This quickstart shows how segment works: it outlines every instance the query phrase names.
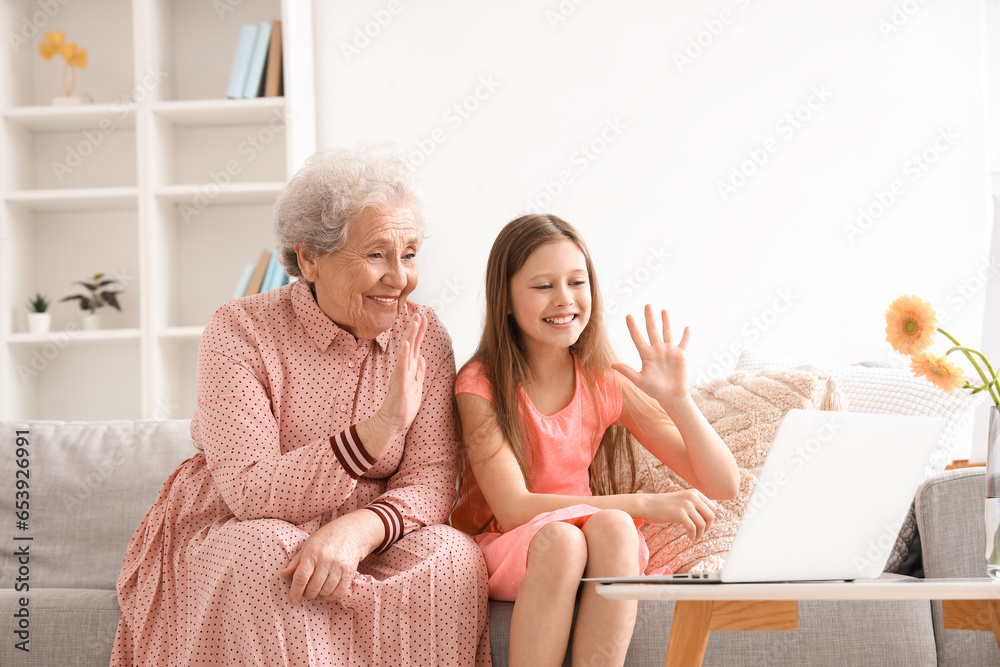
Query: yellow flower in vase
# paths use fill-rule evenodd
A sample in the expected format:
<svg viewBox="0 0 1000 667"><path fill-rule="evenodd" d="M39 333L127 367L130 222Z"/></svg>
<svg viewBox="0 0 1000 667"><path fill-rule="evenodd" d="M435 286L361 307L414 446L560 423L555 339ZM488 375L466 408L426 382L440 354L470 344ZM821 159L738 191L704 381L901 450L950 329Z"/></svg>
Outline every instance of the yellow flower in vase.
<svg viewBox="0 0 1000 667"><path fill-rule="evenodd" d="M63 44L65 37L64 33L60 31L46 33L44 42L39 43L39 50L44 60L49 61L52 57L58 53L62 54Z"/></svg>
<svg viewBox="0 0 1000 667"><path fill-rule="evenodd" d="M69 66L82 69L86 68L87 64L87 53L85 49L78 49L76 43L70 43L64 51L64 55Z"/></svg>
<svg viewBox="0 0 1000 667"><path fill-rule="evenodd" d="M54 31L45 34L45 41L39 43L39 51L44 60L49 61L57 54L62 55L66 62L63 69L62 82L66 98L70 99L76 84L77 70L86 68L88 63L86 50L78 48L77 43L65 43L65 33L58 31Z"/></svg>

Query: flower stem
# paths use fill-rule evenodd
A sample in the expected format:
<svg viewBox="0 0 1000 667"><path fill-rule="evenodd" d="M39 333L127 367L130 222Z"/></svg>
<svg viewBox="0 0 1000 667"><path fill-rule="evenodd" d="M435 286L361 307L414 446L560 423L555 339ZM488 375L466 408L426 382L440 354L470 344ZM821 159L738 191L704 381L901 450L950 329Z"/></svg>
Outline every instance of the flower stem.
<svg viewBox="0 0 1000 667"><path fill-rule="evenodd" d="M995 405L1000 407L1000 400L993 386L996 382L997 378L996 374L989 362L983 354L977 350L962 346L954 337L944 330L939 327L936 329L954 343L955 347L947 352L945 356L951 352L957 350L963 353L973 366L983 381ZM987 379L986 375L980 366L973 357L973 354L978 355L985 363L990 372L991 379Z"/></svg>
<svg viewBox="0 0 1000 667"><path fill-rule="evenodd" d="M76 69L67 63L64 67L62 79L63 86L66 97L70 97L71 96L76 83ZM72 75L69 78L68 75Z"/></svg>
<svg viewBox="0 0 1000 667"><path fill-rule="evenodd" d="M978 356L985 362L990 375L992 379L988 381L984 380L984 385L977 387L973 393L976 393L981 390L988 389L992 398L994 395L994 391L993 387L997 385L997 374L989 363L988 359L980 351L964 346L958 345L949 349L945 354L946 357L956 351L960 351L967 355L974 354Z"/></svg>

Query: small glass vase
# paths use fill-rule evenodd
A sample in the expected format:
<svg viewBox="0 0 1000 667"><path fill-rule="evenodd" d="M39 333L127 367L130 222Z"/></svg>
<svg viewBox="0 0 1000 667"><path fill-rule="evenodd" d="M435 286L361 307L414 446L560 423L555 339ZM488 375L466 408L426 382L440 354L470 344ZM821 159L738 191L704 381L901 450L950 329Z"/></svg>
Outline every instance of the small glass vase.
<svg viewBox="0 0 1000 667"><path fill-rule="evenodd" d="M994 579L1000 579L1000 409L995 405L990 408L990 416L987 447L987 459L985 509L985 525L986 541L985 560L987 574Z"/></svg>

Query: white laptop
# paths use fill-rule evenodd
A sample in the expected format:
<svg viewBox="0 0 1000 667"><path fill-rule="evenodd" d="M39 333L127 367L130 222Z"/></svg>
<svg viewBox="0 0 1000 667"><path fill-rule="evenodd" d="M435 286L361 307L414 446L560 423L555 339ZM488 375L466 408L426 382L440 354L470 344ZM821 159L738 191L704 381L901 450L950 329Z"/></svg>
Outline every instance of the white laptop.
<svg viewBox="0 0 1000 667"><path fill-rule="evenodd" d="M584 579L604 583L695 583L847 580L876 578L882 573L899 530L945 424L943 418L882 415L811 410L790 410L783 418L724 565L720 573Z"/></svg>

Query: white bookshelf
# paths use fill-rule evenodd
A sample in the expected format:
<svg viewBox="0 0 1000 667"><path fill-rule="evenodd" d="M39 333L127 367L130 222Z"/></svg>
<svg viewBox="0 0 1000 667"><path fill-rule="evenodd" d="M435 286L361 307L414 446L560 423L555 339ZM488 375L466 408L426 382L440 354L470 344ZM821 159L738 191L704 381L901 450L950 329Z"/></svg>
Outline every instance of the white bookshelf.
<svg viewBox="0 0 1000 667"><path fill-rule="evenodd" d="M230 298L244 265L256 261L262 248L272 248L272 205L285 182L315 148L314 78L310 0L221 0L78 0L51 4L59 9L21 47L0 49L0 113L0 380L0 419L83 419L190 418L195 406L195 368L199 337L212 311ZM231 100L224 97L240 27L280 18L283 24L284 97ZM79 72L76 92L89 94L93 103L72 107L52 107L51 98L61 95L62 58L42 61L37 44L54 29L88 50L88 67ZM100 331L80 331L80 312L74 303L57 300L78 290L73 283L100 271L118 277L125 285L120 312L102 308ZM26 300L38 290L51 298L52 334L27 334ZM5 29L19 35L25 18L40 24L39 5L31 0L6 0L0 10Z"/></svg>

